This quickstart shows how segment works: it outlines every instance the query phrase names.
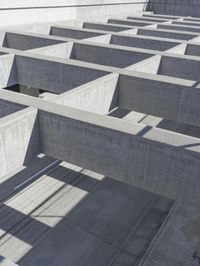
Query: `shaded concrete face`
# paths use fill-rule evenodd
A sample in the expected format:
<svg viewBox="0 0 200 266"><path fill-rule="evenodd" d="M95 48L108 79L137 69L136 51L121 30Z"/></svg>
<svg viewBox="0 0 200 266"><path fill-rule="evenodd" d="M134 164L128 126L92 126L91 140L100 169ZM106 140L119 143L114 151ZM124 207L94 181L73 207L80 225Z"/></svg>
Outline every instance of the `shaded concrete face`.
<svg viewBox="0 0 200 266"><path fill-rule="evenodd" d="M192 80L197 81L199 81L200 79L200 72L199 74L200 69L199 67L200 61L191 60L187 59L176 59L172 57L167 57L163 56L161 60L158 72L158 74L163 75L175 77Z"/></svg>
<svg viewBox="0 0 200 266"><path fill-rule="evenodd" d="M171 17L167 15L185 16L189 16L198 17L200 16L199 7L199 1L197 0L182 0L181 2L178 0L150 0L147 9L153 11L157 14L159 15L160 14L166 15L170 18Z"/></svg>
<svg viewBox="0 0 200 266"><path fill-rule="evenodd" d="M86 24L86 22L83 24L83 28L89 29L100 30L105 31L109 31L118 32L128 30L131 28L129 27L123 26L122 28L122 26L105 24L95 23L91 23L87 22Z"/></svg>
<svg viewBox="0 0 200 266"><path fill-rule="evenodd" d="M119 24L131 26L135 26L139 27L148 26L152 24L149 22L147 22L143 21L145 22L139 21L125 20L111 19L110 19L109 18L108 23L115 24Z"/></svg>
<svg viewBox="0 0 200 266"><path fill-rule="evenodd" d="M27 35L25 35L17 33L7 32L4 39L3 44L2 46L4 47L21 50L27 50L41 47L53 45L58 44L63 42L61 41L51 39L47 39L35 36Z"/></svg>
<svg viewBox="0 0 200 266"><path fill-rule="evenodd" d="M113 127L109 129L105 129L105 124L95 126L89 123L85 123L61 116L55 115L42 111L40 114L40 130L42 146L42 151L52 157L58 158L62 160L66 160L72 163L77 162L81 166L101 173L134 185L149 189L154 192L158 193L162 193L171 198L175 198L183 202L189 202L196 205L196 200L199 196L198 184L193 181L197 179L199 168L199 160L198 147L192 147L193 151L185 150L176 146L176 141L181 141L180 146L187 147L187 145L181 145L192 141L195 145L196 139L191 140L172 133L166 132L156 129L137 126L132 127L133 132L128 133L116 131ZM143 163L144 155L151 159L151 163L145 166L145 172ZM158 141L163 141L164 139L174 147L168 150L165 144ZM150 181L149 171L153 164L155 171ZM167 171L168 167L173 168L173 182L171 179L171 174ZM191 169L186 168L190 160L194 160ZM182 190L177 185L180 181L182 185ZM120 126L120 121L113 121L113 126L116 122ZM167 156L170 151L170 158L166 161ZM126 170L126 178L122 174ZM79 133L75 133L77 127ZM110 165L116 165L112 169ZM167 179L168 189L166 187L166 181ZM189 193L192 189L194 194ZM129 162L128 167L125 162ZM54 141L57 136L57 142ZM82 154L86 155L83 158Z"/></svg>
<svg viewBox="0 0 200 266"><path fill-rule="evenodd" d="M18 74L18 83L24 85L42 89L51 92L58 94L66 91L107 74L109 74L109 72L100 71L82 67L75 66L67 64L46 61L44 60L36 59L29 57L24 57L16 56L16 62Z"/></svg>
<svg viewBox="0 0 200 266"><path fill-rule="evenodd" d="M79 39L83 39L93 37L99 36L102 34L90 31L84 30L86 31L77 30L68 28L64 28L56 26L57 27L53 26L50 31L50 35L56 36L67 37L65 38Z"/></svg>
<svg viewBox="0 0 200 266"><path fill-rule="evenodd" d="M167 56L156 56L145 60L133 66L132 67L131 69L143 72L151 73L159 75L174 77L176 78L190 80L198 82L199 80L199 66L200 62L197 57L196 61L195 58L190 59L192 58L173 57L169 55ZM195 48L197 48L192 46L191 51L191 52L190 51L190 45L189 47L189 52L185 51L184 53L184 51L186 47L183 47L183 53L188 54L188 53L196 53L198 51L198 47L196 52ZM193 82L193 87L198 87L198 83ZM182 48L179 49L182 50Z"/></svg>
<svg viewBox="0 0 200 266"><path fill-rule="evenodd" d="M161 25L161 24L156 27L159 29L165 29L177 31L193 32L200 32L200 28L198 26L196 27L189 27L188 25L188 27L181 25L183 26L169 25Z"/></svg>
<svg viewBox="0 0 200 266"><path fill-rule="evenodd" d="M199 93L198 89L187 87L182 85L172 84L165 82L133 77L122 75L120 75L118 83L119 93L118 102L118 106L122 108L143 113L147 113L153 115L180 122L193 125L200 126L200 121L198 117L199 109L198 101ZM160 97L156 97L157 94Z"/></svg>
<svg viewBox="0 0 200 266"><path fill-rule="evenodd" d="M4 117L11 114L21 110L27 107L25 106L11 102L3 100L0 100L0 118Z"/></svg>
<svg viewBox="0 0 200 266"><path fill-rule="evenodd" d="M147 17L132 16L128 16L127 19L132 20L144 21L148 22L148 21L152 23L160 23L168 21L166 20L168 19L161 18L161 19L154 17L150 18L152 17L149 17L145 16Z"/></svg>
<svg viewBox="0 0 200 266"><path fill-rule="evenodd" d="M179 25L184 25L194 27L199 27L200 25L200 21L197 20L195 21L191 19L191 20L190 22L190 18L188 18L188 21L184 21L187 19L183 19L183 21L172 21L172 24Z"/></svg>
<svg viewBox="0 0 200 266"><path fill-rule="evenodd" d="M111 66L120 68L124 68L147 58L151 56L151 54L139 53L131 51L125 51L123 50L105 47L95 46L85 44L74 44L70 58L73 59L92 63L97 64Z"/></svg>
<svg viewBox="0 0 200 266"><path fill-rule="evenodd" d="M200 56L200 46L198 45L196 45L188 44L186 48L185 54L188 55L196 56Z"/></svg>
<svg viewBox="0 0 200 266"><path fill-rule="evenodd" d="M145 17L150 18L148 17L152 18L156 18L157 19L158 18L170 20L178 19L180 17L176 16L171 16L167 15L163 14L165 15L160 14L162 15L156 14L143 14L142 17L147 18Z"/></svg>
<svg viewBox="0 0 200 266"><path fill-rule="evenodd" d="M166 42L157 40L147 39L137 38L125 36L115 35L111 35L110 45L111 44L123 46L134 47L148 49L163 51L167 50L177 45L179 44L177 43L167 41Z"/></svg>
<svg viewBox="0 0 200 266"><path fill-rule="evenodd" d="M172 31L173 32L167 31L158 30L156 31L155 29L155 31L147 29L138 29L138 30L137 34L140 35L151 36L165 38L173 39L186 40L190 40L197 36L192 34L187 34L176 32L176 33Z"/></svg>

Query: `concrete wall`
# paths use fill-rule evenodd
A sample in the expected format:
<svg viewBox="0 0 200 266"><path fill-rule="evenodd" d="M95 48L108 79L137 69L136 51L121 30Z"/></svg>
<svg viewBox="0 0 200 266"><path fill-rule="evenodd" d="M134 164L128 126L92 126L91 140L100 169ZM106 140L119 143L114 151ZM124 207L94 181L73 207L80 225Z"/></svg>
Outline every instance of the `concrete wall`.
<svg viewBox="0 0 200 266"><path fill-rule="evenodd" d="M25 109L0 119L0 177L8 173L18 167L24 164L34 156L40 152L39 133L37 117L37 109L31 108L27 108Z"/></svg>
<svg viewBox="0 0 200 266"><path fill-rule="evenodd" d="M172 30L177 31L195 32L200 33L200 29L199 27L195 27L180 25L182 26L172 24L170 25L159 24L157 27L157 28L162 29Z"/></svg>
<svg viewBox="0 0 200 266"><path fill-rule="evenodd" d="M149 39L140 38L137 36L132 37L127 36L113 35L111 37L110 44L118 45L122 46L135 47L147 49L149 49L163 51L167 50L178 44L179 43L174 42L164 41Z"/></svg>
<svg viewBox="0 0 200 266"><path fill-rule="evenodd" d="M136 63L147 58L152 56L146 53L142 53L120 49L114 48L104 47L95 45L85 44L81 44L75 43L72 50L71 57L69 58L73 59L87 62L97 64L116 67L121 68L123 68Z"/></svg>
<svg viewBox="0 0 200 266"><path fill-rule="evenodd" d="M82 39L89 38L101 35L100 33L91 32L91 31L78 30L67 28L55 26L53 26L50 31L50 35L56 36L60 36L75 39Z"/></svg>
<svg viewBox="0 0 200 266"><path fill-rule="evenodd" d="M148 7L148 10L154 11L155 13L162 14L167 14L185 16L189 16L200 17L200 4L199 0L150 0L150 3Z"/></svg>
<svg viewBox="0 0 200 266"><path fill-rule="evenodd" d="M112 14L117 14L125 12L133 13L137 11L143 11L145 7L146 0L133 0L135 1L127 0L86 0L85 1L79 0L28 0L30 1L22 0L0 0L0 13L1 27L9 25L25 24L32 23L42 23L52 21L65 20L81 18L88 18L88 14L91 17L95 17L108 16Z"/></svg>
<svg viewBox="0 0 200 266"><path fill-rule="evenodd" d="M188 44L186 48L185 54L188 55L200 56L200 46L198 45Z"/></svg>
<svg viewBox="0 0 200 266"><path fill-rule="evenodd" d="M139 28L137 34L140 35L155 37L166 38L172 39L185 40L190 40L196 37L198 36L196 34L192 34L188 33L189 34L182 32L175 32L175 31L156 29L158 30L147 28L149 29L142 28L140 30Z"/></svg>
<svg viewBox="0 0 200 266"><path fill-rule="evenodd" d="M165 56L163 56L161 60L160 66L158 74L175 77L192 80L196 81L200 81L200 61L198 60L193 60L181 58L176 58Z"/></svg>
<svg viewBox="0 0 200 266"><path fill-rule="evenodd" d="M67 112L70 116L70 111L74 118L43 111L39 111L39 115L42 152L51 157L67 161L85 168L139 187L187 203L198 205L200 197L199 190L200 183L199 176L200 165L199 162L199 150L195 143L197 143L198 139L167 131L142 125L129 123L118 119L90 113L85 111L62 107L61 113ZM96 124L92 123L96 120ZM77 118L74 117L78 114Z"/></svg>
<svg viewBox="0 0 200 266"><path fill-rule="evenodd" d="M62 41L50 39L51 38L41 38L43 37L38 38L38 36L32 36L24 34L14 33L8 32L5 34L5 38L3 43L3 47L4 47L21 50L25 50L37 48L62 43Z"/></svg>
<svg viewBox="0 0 200 266"><path fill-rule="evenodd" d="M30 86L31 87L38 88L59 94L91 81L108 74L108 72L82 67L72 65L68 64L51 61L44 60L36 58L16 56L16 61L18 76L18 83L22 85Z"/></svg>
<svg viewBox="0 0 200 266"><path fill-rule="evenodd" d="M199 115L199 106L198 101L199 89L177 84L166 82L159 80L153 80L122 75L120 75L119 80L119 94L118 103L120 108L130 110L136 111L161 117L175 121L182 122L188 124L199 126L200 124Z"/></svg>

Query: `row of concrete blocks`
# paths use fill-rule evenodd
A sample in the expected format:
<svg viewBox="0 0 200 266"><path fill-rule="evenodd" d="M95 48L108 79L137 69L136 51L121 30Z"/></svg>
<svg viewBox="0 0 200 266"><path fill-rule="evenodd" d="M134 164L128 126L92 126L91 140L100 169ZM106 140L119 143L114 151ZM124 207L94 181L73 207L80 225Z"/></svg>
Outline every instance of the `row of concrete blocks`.
<svg viewBox="0 0 200 266"><path fill-rule="evenodd" d="M70 162L133 185L177 200L183 203L198 205L199 199L199 172L200 168L199 157L199 138L183 135L178 133L129 122L106 116L111 110L118 108L145 113L197 127L200 125L199 114L199 57L186 55L176 54L178 46L178 51L194 51L189 53L198 54L199 45L189 40L163 40L145 37L141 38L122 33L111 33L103 35L105 39L113 38L123 41L137 42L138 47L142 42L148 46L160 42L160 51L149 49L134 48L98 43L98 39L76 40L69 40L63 37L50 37L29 33L6 33L6 41L3 46L10 47L9 41L17 50L26 39L22 50L29 48L38 48L33 50L25 52L7 48L1 48L0 66L3 71L0 81L2 88L20 84L22 89L35 91L42 89L52 94L45 93L43 100L1 89L0 130L1 175L5 174L33 157L41 151L51 157ZM49 45L53 41L54 45L43 48L37 46ZM191 38L198 39L198 34L194 33ZM77 33L86 31L72 29ZM28 47L31 42L33 47ZM164 51L175 48L175 50Z"/></svg>

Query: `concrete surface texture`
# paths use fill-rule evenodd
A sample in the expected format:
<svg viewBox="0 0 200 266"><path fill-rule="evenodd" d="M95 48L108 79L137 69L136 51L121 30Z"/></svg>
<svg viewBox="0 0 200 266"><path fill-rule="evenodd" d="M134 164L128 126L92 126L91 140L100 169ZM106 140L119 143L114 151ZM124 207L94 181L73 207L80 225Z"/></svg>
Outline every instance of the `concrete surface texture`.
<svg viewBox="0 0 200 266"><path fill-rule="evenodd" d="M148 6L148 10L154 11L156 13L161 14L172 15L189 16L198 17L200 16L199 1L197 0L154 0L150 0Z"/></svg>
<svg viewBox="0 0 200 266"><path fill-rule="evenodd" d="M156 14L148 11L144 12L146 1L83 1L67 1L53 1L52 6L44 0L32 2L11 0L0 2L0 17L13 11L13 19L17 16L16 25L21 23L20 12L26 12L25 22L33 24L2 28L0 34L0 248L0 265L39 266L192 266L200 265L200 234L200 104L200 17L190 17L190 12L198 2L192 1L187 14L185 6L189 2L183 1L183 13L179 12L180 6L175 0L162 2L150 1L149 9L155 8ZM36 10L38 22L46 22L34 24ZM158 5L162 7L158 13Z"/></svg>

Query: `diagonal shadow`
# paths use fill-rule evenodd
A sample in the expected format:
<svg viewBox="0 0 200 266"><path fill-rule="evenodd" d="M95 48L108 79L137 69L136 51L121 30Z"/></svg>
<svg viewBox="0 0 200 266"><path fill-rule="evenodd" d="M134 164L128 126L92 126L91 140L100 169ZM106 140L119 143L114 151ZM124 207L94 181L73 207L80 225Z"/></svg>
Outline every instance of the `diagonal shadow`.
<svg viewBox="0 0 200 266"><path fill-rule="evenodd" d="M77 172L73 170L70 170L70 172L68 172L68 169L62 166L58 166L58 171L54 171L49 174L49 176L60 181L64 182L66 184L70 184L74 186L72 187L76 187L82 190L89 192L91 191L91 188L97 186L100 182L101 184L101 180L98 180L87 175L81 172ZM84 182L80 182L83 178L84 180Z"/></svg>
<svg viewBox="0 0 200 266"><path fill-rule="evenodd" d="M16 193L15 188L24 182L26 182L28 178L29 178L36 173L41 171L44 168L56 160L49 158L45 156L46 157L40 158L37 157L33 159L35 160L30 161L32 162L26 165L28 166L19 172L11 176L10 175L12 174L9 174L4 177L4 181L0 183L0 202L4 201L11 196L12 196L13 193ZM25 187L26 186L23 186L23 190ZM38 176L38 177L39 178L41 175ZM29 183L26 184L29 185Z"/></svg>
<svg viewBox="0 0 200 266"><path fill-rule="evenodd" d="M33 223L33 218L28 215L22 213L15 209L11 207L6 205L2 205L0 208L0 218L1 216L0 223L0 229L6 232L0 236L0 240L8 234L12 235L11 236L16 234L16 231L18 231L25 226L31 222L32 222L31 226L34 233L35 234L27 234L19 233L17 234L17 238L18 238L26 243L31 244L29 245L34 245L36 237L36 235L40 236L48 231L51 227L36 220L35 219Z"/></svg>

